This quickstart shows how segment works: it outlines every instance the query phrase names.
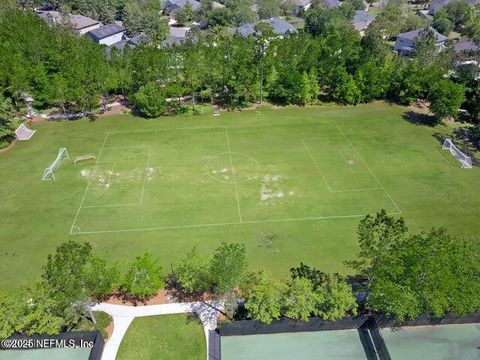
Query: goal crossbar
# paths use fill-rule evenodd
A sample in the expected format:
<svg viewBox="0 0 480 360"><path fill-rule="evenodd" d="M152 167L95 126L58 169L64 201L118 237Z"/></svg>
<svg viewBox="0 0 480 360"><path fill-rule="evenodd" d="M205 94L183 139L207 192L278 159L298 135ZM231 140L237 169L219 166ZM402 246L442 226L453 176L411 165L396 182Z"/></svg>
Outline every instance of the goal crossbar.
<svg viewBox="0 0 480 360"><path fill-rule="evenodd" d="M46 168L45 168L43 173L42 180L55 180L55 174L54 176L55 171L59 168L64 159L69 159L69 156L66 148L63 147L59 149L56 159Z"/></svg>
<svg viewBox="0 0 480 360"><path fill-rule="evenodd" d="M449 150L452 156L456 158L461 164L462 169L463 168L468 168L466 169L472 168L472 162L470 157L466 155L457 148L453 143L451 139L445 139L445 140L442 147L443 150Z"/></svg>

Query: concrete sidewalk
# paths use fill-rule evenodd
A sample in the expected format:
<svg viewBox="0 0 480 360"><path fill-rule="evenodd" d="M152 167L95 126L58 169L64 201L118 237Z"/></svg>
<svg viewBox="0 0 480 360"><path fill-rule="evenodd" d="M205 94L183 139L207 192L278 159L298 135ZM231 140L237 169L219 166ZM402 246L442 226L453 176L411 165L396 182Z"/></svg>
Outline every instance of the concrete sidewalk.
<svg viewBox="0 0 480 360"><path fill-rule="evenodd" d="M215 329L217 325L218 309L222 310L224 305L220 302L215 302L208 301L204 302L171 303L155 305L137 306L118 305L105 303L97 304L91 308L95 311L104 311L112 316L114 323L114 327L113 334L105 345L102 357L102 360L115 360L119 348L122 340L127 330L134 318L139 317L160 315L188 313L195 313L199 318L204 328L207 347L207 360L208 358L208 337L209 331Z"/></svg>

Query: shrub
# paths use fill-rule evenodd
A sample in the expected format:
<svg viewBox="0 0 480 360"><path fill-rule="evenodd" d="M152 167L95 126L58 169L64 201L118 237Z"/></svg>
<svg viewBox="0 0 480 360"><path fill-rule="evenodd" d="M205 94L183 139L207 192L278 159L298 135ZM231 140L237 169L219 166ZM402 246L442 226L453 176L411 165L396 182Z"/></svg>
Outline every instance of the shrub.
<svg viewBox="0 0 480 360"><path fill-rule="evenodd" d="M159 289L164 286L164 281L162 275L162 267L157 265L158 260L154 260L150 253L146 253L142 256L138 256L135 261L131 264L122 284L121 289L124 292L138 299L143 299L155 295Z"/></svg>

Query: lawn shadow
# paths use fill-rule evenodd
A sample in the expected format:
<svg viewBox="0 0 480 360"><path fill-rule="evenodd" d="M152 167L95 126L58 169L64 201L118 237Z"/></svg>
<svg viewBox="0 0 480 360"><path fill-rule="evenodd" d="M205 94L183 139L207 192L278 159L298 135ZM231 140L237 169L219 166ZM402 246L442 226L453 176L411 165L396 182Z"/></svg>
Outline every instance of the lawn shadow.
<svg viewBox="0 0 480 360"><path fill-rule="evenodd" d="M426 126L433 127L439 124L440 122L438 119L431 115L426 114L424 113L420 113L413 111L408 111L404 113L403 112L402 118L407 121L413 124Z"/></svg>

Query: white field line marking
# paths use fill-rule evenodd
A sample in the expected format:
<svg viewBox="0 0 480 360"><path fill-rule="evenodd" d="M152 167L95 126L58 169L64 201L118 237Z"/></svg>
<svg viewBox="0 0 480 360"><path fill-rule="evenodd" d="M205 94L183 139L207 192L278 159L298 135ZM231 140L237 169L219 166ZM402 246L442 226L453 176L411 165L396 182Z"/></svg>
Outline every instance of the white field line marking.
<svg viewBox="0 0 480 360"><path fill-rule="evenodd" d="M126 207L135 206L139 206L139 203L131 203L129 204L116 204L98 205L85 205L82 207L83 209L88 208L96 208L113 207Z"/></svg>
<svg viewBox="0 0 480 360"><path fill-rule="evenodd" d="M140 203L139 203L140 205L143 204L143 200L144 194L145 186L147 179L148 168L151 154L151 147L150 145L148 154L145 168L145 172L143 186L141 192Z"/></svg>
<svg viewBox="0 0 480 360"><path fill-rule="evenodd" d="M284 219L261 220L257 220L238 222L213 223L169 226L164 226L145 228L122 229L114 230L83 231L72 233L75 234L90 234L113 233L134 232L178 229L182 229L206 227L214 227L225 226L240 225L264 223L294 222L299 221L331 220L340 219L347 219L364 217L368 214L358 214L354 215L346 215L328 216ZM388 215L399 215L402 213L394 212L389 212Z"/></svg>
<svg viewBox="0 0 480 360"><path fill-rule="evenodd" d="M70 230L70 234L72 234L74 228L78 217L83 205L90 186L91 181L89 180L86 187L80 204L78 208L72 224ZM101 155L105 146L108 136L108 132L107 132L104 139L102 146L95 163L95 167L98 165L100 158Z"/></svg>
<svg viewBox="0 0 480 360"><path fill-rule="evenodd" d="M109 146L104 148L109 149L120 149L137 148L148 148L148 146L146 145L136 145L134 146Z"/></svg>
<svg viewBox="0 0 480 360"><path fill-rule="evenodd" d="M352 192L370 191L379 190L383 190L383 188L381 187L375 187L373 188L368 188L352 189L338 190L334 190L331 192L335 193Z"/></svg>
<svg viewBox="0 0 480 360"><path fill-rule="evenodd" d="M231 169L234 181L235 193L236 193L237 209L240 223L242 223L242 217L240 207L238 189L238 185L237 183L235 171L233 165L233 161L230 143L227 128L223 128L226 136L230 161Z"/></svg>
<svg viewBox="0 0 480 360"><path fill-rule="evenodd" d="M362 162L364 163L366 167L372 175L376 180L379 185L384 191L396 208L397 208L398 212L402 213L401 209L400 208L396 202L394 201L392 197L378 178L373 172L365 161L360 155L352 143L340 127L335 123L336 126L341 133L349 143L354 151Z"/></svg>
<svg viewBox="0 0 480 360"><path fill-rule="evenodd" d="M330 192L334 192L333 191L325 177L321 169L316 161L313 156L305 142L304 139L301 139L305 149L309 155L310 157L317 169L320 173L322 177Z"/></svg>

